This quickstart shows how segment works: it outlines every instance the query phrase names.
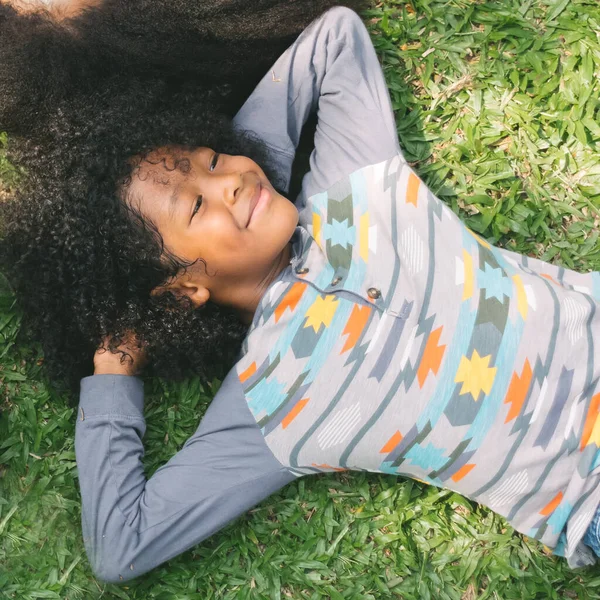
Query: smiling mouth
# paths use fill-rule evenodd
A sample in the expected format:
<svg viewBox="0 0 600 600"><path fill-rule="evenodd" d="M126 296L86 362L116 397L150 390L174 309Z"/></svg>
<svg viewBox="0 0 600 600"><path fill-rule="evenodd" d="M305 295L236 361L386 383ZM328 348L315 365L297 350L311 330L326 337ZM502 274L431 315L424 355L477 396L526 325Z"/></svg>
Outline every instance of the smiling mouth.
<svg viewBox="0 0 600 600"><path fill-rule="evenodd" d="M247 228L252 218L253 213L259 200L262 187L259 181L256 186L255 190L250 200L249 207L249 213L247 222L246 226Z"/></svg>

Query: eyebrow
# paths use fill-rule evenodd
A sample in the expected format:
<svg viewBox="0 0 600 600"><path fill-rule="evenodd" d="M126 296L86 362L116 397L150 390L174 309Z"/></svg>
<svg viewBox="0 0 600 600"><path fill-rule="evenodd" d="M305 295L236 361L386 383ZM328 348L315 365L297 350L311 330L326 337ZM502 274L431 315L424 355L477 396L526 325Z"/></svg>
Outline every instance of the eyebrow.
<svg viewBox="0 0 600 600"><path fill-rule="evenodd" d="M169 218L173 219L175 212L175 210L179 200L179 195L180 185L176 185L174 188L172 193L169 199Z"/></svg>

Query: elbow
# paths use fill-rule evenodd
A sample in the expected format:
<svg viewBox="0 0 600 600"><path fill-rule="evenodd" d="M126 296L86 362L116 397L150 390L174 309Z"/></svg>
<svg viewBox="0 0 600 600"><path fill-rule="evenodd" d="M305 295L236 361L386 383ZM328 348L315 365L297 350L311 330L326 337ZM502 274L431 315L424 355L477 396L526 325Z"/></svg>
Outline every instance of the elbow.
<svg viewBox="0 0 600 600"><path fill-rule="evenodd" d="M142 574L143 572L136 568L134 564L126 554L118 550L120 548L107 546L102 547L90 548L88 551L89 562L94 575L97 579L106 583L117 584L126 582Z"/></svg>
<svg viewBox="0 0 600 600"><path fill-rule="evenodd" d="M108 583L118 584L126 582L141 575L152 567L152 557L140 543L139 534L135 527L129 527L118 512L114 512L118 515L117 519L108 517L91 519L82 517L82 524L83 540L89 564L94 575L98 580ZM90 527L89 522L94 524Z"/></svg>
<svg viewBox="0 0 600 600"><path fill-rule="evenodd" d="M109 561L97 560L92 565L92 570L96 578L101 581L106 583L117 584L123 583L135 578L138 574L128 566L124 568L120 565L115 564L112 560Z"/></svg>
<svg viewBox="0 0 600 600"><path fill-rule="evenodd" d="M94 574L95 578L101 582L109 584L116 584L121 583L125 580L120 579L119 575L115 572L111 571L107 571L93 567L92 570Z"/></svg>
<svg viewBox="0 0 600 600"><path fill-rule="evenodd" d="M353 10L344 6L334 6L325 13L325 18L335 27L346 32L355 30L358 28L364 28L364 25L359 15Z"/></svg>

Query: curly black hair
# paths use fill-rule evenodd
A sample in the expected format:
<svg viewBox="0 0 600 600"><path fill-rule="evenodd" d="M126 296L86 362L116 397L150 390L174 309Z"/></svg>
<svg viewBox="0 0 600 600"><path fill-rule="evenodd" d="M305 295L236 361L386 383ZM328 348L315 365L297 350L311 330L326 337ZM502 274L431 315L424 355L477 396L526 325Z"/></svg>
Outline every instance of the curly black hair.
<svg viewBox="0 0 600 600"><path fill-rule="evenodd" d="M170 93L165 89L163 102L145 106L139 100L140 88L121 95L118 101L94 102L74 120L74 114L53 121L53 147L24 143L12 149L12 159L27 165L28 173L13 199L2 207L5 230L1 246L4 268L15 288L33 338L41 340L52 376L78 378L89 371L94 351L108 335L113 351L131 330L147 348L156 373L174 378L192 369L204 373L208 362L229 357L244 335L244 327L233 312L210 303L198 310L183 298L175 298L172 294L150 295L153 290L190 266L166 250L156 227L120 199L132 176L132 157L143 157L155 148L207 146L229 154L241 154L252 157L269 172L267 157L259 141L232 129L230 120L212 110L209 93L205 98L183 92Z"/></svg>
<svg viewBox="0 0 600 600"><path fill-rule="evenodd" d="M188 82L220 90L221 109L232 116L273 62L309 23L328 8L342 4L358 10L366 5L367 0L170 0L101 0L71 19L57 21L46 9L21 15L6 0L0 0L0 130L30 138L35 134L42 133L60 102L79 103L118 79L126 85L129 80L145 81L147 85L146 94L155 94L154 83L161 80L176 88Z"/></svg>
<svg viewBox="0 0 600 600"><path fill-rule="evenodd" d="M155 74L135 77L125 69L116 68L101 83L65 94L59 84L53 89L42 114L29 114L30 108L3 103L1 115L13 126L9 155L13 163L23 167L25 174L13 199L0 205L4 233L0 246L1 267L14 285L30 334L42 343L50 376L69 381L75 388L80 377L91 373L93 352L108 336L113 352L132 330L147 349L154 374L176 379L192 372L207 375L213 363L232 359L247 329L232 311L210 303L199 309L170 293L154 296L150 292L189 266L165 249L158 229L122 202L122 191L132 176L132 157L144 157L157 148L207 146L223 153L250 156L261 166L276 188L279 184L269 165L269 156L261 141L235 130L223 102L223 87L206 83L200 72L209 69L206 61L188 81L183 75L195 60L176 53L186 64L175 78L164 72L164 65L154 64ZM13 100L26 94L16 82L17 61L1 67L1 82L13 81L8 93ZM334 3L327 1L309 3L312 16ZM145 21L150 36L162 41L166 28L154 29ZM216 64L230 64L232 70L222 83L237 69L237 50L231 63L224 56ZM42 71L30 72L21 85L27 88ZM133 35L129 57L134 56L137 46ZM290 4L271 0L257 5ZM196 2L175 2L181 9ZM287 22L282 30L293 31Z"/></svg>

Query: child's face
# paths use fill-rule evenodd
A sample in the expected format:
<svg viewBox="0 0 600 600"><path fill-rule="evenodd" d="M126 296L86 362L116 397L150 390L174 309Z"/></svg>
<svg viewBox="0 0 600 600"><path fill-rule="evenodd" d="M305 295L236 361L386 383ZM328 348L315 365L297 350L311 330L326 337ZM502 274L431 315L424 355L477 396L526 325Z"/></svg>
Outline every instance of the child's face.
<svg viewBox="0 0 600 600"><path fill-rule="evenodd" d="M246 157L217 154L209 148L202 147L193 150L173 149L159 149L147 157L135 172L127 192L127 201L158 228L167 249L176 256L187 261L200 261L167 287L185 294L198 306L210 299L214 302L246 310L251 297L257 301L272 278L274 272L289 256L289 242L298 221L298 211L289 200L277 193L258 164Z"/></svg>

